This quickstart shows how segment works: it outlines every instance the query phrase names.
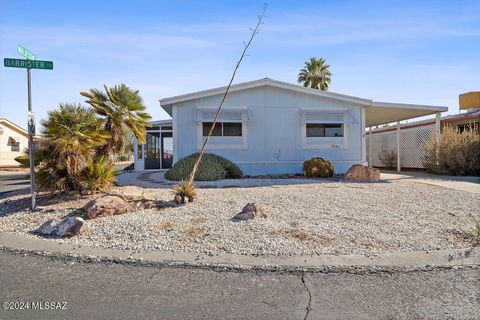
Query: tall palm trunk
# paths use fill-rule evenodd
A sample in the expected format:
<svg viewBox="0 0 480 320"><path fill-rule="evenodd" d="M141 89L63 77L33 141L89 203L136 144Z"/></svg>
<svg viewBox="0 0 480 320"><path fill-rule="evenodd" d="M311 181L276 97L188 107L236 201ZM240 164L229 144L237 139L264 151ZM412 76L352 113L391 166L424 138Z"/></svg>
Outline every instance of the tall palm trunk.
<svg viewBox="0 0 480 320"><path fill-rule="evenodd" d="M238 69L243 59L246 55L246 53L255 36L258 34L260 25L263 23L263 19L265 15L266 9L266 4L263 8L261 15L258 16L258 20L256 26L252 29L250 29L252 32L248 42L245 45L241 55L234 69L231 77L221 101L217 109L211 126L207 136L204 142L197 158L194 164L192 171L187 180L187 183L193 183L195 176L204 153L205 149L212 134L223 106L235 77Z"/></svg>

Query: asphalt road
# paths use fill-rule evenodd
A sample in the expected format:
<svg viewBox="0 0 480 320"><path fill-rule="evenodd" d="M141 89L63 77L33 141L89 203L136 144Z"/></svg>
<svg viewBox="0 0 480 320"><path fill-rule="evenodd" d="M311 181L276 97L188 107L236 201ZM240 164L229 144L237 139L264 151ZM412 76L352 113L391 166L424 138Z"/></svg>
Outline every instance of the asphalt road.
<svg viewBox="0 0 480 320"><path fill-rule="evenodd" d="M16 172L0 171L0 195L6 192L12 191L29 187L30 185L29 178L29 174L26 172Z"/></svg>
<svg viewBox="0 0 480 320"><path fill-rule="evenodd" d="M228 272L183 268L162 268L100 263L81 263L69 261L58 261L38 256L24 256L0 250L0 302L67 302L65 310L0 310L0 319L207 319L412 319L480 319L480 269L451 270L390 274L386 273L362 275L346 274L308 274L302 275L270 273Z"/></svg>

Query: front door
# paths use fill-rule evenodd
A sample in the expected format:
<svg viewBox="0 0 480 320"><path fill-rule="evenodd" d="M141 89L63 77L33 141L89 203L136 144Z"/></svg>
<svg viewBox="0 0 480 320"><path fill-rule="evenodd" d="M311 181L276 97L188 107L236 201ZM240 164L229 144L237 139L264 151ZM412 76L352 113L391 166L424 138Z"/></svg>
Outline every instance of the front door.
<svg viewBox="0 0 480 320"><path fill-rule="evenodd" d="M145 169L160 169L160 159L161 149L160 132L147 132L147 140L144 146L145 162Z"/></svg>
<svg viewBox="0 0 480 320"><path fill-rule="evenodd" d="M162 165L162 169L167 169L171 167L173 163L173 142L172 133L170 132L162 132L161 135L162 140L161 143Z"/></svg>

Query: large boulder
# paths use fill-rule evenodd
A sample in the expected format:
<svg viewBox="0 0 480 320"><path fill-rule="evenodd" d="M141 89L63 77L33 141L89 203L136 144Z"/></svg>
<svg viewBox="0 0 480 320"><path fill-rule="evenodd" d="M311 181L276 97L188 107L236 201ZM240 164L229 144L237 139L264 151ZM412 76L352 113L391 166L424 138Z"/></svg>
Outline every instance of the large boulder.
<svg viewBox="0 0 480 320"><path fill-rule="evenodd" d="M121 197L112 195L107 195L102 197L95 199L86 204L83 208L83 210L87 219L95 219L95 218L111 216L124 214L130 212L137 210L137 207L133 204L125 200Z"/></svg>
<svg viewBox="0 0 480 320"><path fill-rule="evenodd" d="M61 237L73 236L81 234L85 232L88 228L88 224L83 218L79 217L66 217L62 219L51 219L42 224L36 231L40 234Z"/></svg>
<svg viewBox="0 0 480 320"><path fill-rule="evenodd" d="M357 164L355 165L354 165L347 171L345 176L345 180L353 182L378 182L380 179L380 171L379 169L361 165Z"/></svg>
<svg viewBox="0 0 480 320"><path fill-rule="evenodd" d="M233 217L232 216L231 221L237 222L240 221L244 221L257 218L268 218L268 216L261 206L258 205L254 203L249 203L243 207L242 211L238 213Z"/></svg>

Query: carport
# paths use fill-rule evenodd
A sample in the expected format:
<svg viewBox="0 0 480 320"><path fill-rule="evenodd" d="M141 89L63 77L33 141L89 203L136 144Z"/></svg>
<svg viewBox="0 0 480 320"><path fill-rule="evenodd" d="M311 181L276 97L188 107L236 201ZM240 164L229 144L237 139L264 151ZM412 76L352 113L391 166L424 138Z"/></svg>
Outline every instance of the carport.
<svg viewBox="0 0 480 320"><path fill-rule="evenodd" d="M371 104L365 107L365 126L369 128L368 134L372 134L373 127L377 127L383 125L390 125L396 123L397 171L400 171L401 167L400 129L400 121L408 120L429 115L435 115L435 135L438 142L440 135L440 118L441 112L449 111L447 107L409 104L404 104L381 102L372 102ZM369 143L367 153L369 167L372 163L372 152L371 143Z"/></svg>

